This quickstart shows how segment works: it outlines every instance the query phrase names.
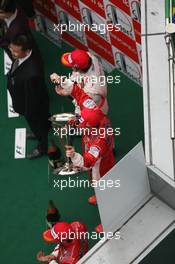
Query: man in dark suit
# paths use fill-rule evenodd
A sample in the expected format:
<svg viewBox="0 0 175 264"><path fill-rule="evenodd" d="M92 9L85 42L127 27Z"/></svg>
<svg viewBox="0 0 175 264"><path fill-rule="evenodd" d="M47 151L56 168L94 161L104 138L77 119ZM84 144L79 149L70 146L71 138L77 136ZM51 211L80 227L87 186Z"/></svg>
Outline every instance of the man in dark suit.
<svg viewBox="0 0 175 264"><path fill-rule="evenodd" d="M16 5L15 1L11 0L0 0L0 47L4 49L11 59L13 59L13 58L9 49L8 48L9 43L10 45L10 40L14 38L16 35L23 34L31 34L30 29L28 24L28 20L26 16L22 10L16 6ZM33 38L33 45L37 46L36 45Z"/></svg>
<svg viewBox="0 0 175 264"><path fill-rule="evenodd" d="M23 9L25 13L28 18L33 18L35 15L35 11L33 5L33 0L24 0L26 1L22 0L16 0L17 4Z"/></svg>
<svg viewBox="0 0 175 264"><path fill-rule="evenodd" d="M18 35L10 42L9 48L11 52L14 59L14 62L10 71L8 75L8 89L11 95L12 99L13 107L16 112L24 116L28 123L30 128L36 137L39 142L38 146L28 155L28 159L33 159L41 156L47 154L48 144L48 133L50 125L48 120L49 116L49 105L48 92L45 84L43 66L42 68L42 63L37 55L35 50L32 50L32 42L30 36L24 35Z"/></svg>

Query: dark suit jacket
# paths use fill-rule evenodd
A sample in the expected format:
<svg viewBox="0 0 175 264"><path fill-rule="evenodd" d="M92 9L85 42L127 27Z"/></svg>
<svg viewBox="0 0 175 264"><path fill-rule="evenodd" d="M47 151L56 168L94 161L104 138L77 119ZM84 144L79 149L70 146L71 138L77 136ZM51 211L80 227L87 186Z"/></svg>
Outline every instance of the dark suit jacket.
<svg viewBox="0 0 175 264"><path fill-rule="evenodd" d="M35 52L33 51L31 56L18 67L13 73L10 71L7 76L7 87L11 95L14 110L18 113L25 116L28 119L47 118L49 111L49 105L48 92L45 84L44 75L42 67L41 62Z"/></svg>
<svg viewBox="0 0 175 264"><path fill-rule="evenodd" d="M16 0L16 1L18 4L24 11L27 17L32 18L35 14L34 8L33 5L33 0Z"/></svg>
<svg viewBox="0 0 175 264"><path fill-rule="evenodd" d="M27 34L31 36L34 46L36 46L35 42L31 34L31 33L28 22L27 18L23 11L20 9L18 9L18 12L16 18L11 22L10 26L7 31L5 35L0 37L0 47L3 48L10 57L12 59L11 53L8 48L9 45L11 40L16 36L22 34Z"/></svg>

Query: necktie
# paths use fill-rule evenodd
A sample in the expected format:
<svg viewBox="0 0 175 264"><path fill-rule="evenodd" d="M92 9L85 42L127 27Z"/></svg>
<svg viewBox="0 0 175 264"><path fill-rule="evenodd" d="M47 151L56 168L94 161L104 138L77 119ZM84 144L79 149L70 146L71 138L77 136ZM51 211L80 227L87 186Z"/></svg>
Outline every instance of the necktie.
<svg viewBox="0 0 175 264"><path fill-rule="evenodd" d="M3 19L0 23L0 33L2 37L6 35L5 34L7 33L8 28L6 23Z"/></svg>
<svg viewBox="0 0 175 264"><path fill-rule="evenodd" d="M3 27L4 35L7 33L8 27L6 22L4 20Z"/></svg>
<svg viewBox="0 0 175 264"><path fill-rule="evenodd" d="M12 68L11 73L12 73L18 68L19 64L19 60L17 59L16 59L12 66Z"/></svg>

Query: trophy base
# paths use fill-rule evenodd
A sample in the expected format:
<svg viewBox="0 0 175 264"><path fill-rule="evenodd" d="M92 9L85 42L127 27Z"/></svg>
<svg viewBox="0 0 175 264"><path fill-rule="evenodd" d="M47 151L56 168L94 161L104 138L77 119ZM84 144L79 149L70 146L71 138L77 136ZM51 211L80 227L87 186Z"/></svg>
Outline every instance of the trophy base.
<svg viewBox="0 0 175 264"><path fill-rule="evenodd" d="M59 173L59 175L65 176L63 175L73 175L77 173L78 172L76 172L72 170L73 171L63 169L63 171L62 169Z"/></svg>
<svg viewBox="0 0 175 264"><path fill-rule="evenodd" d="M49 159L48 161L50 166L54 169L60 168L61 167L62 168L64 164L64 162L60 160L51 160Z"/></svg>
<svg viewBox="0 0 175 264"><path fill-rule="evenodd" d="M52 122L66 122L70 120L71 119L73 119L77 116L75 114L69 113L60 113L62 114L57 114L52 116L49 120Z"/></svg>
<svg viewBox="0 0 175 264"><path fill-rule="evenodd" d="M53 173L56 175L60 175L62 176L66 175L70 176L68 175L73 175L78 173L78 171L74 170L71 165L70 165L67 163L66 162L63 166L56 169L55 169Z"/></svg>

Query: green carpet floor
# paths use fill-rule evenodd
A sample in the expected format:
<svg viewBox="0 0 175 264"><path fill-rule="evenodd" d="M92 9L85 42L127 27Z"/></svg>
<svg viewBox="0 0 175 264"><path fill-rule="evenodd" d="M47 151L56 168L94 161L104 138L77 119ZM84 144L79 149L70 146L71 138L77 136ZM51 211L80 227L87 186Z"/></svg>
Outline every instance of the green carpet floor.
<svg viewBox="0 0 175 264"><path fill-rule="evenodd" d="M3 73L3 52L0 51L0 137L1 141L0 154L0 187L1 209L1 223L0 246L1 250L0 259L0 263L31 264L38 263L35 257L38 250L44 250L48 253L53 247L44 243L41 236L46 227L45 222L45 216L48 200L53 199L61 213L63 221L72 221L77 220L87 224L88 231L92 232L94 228L100 221L98 208L90 205L87 202L88 197L93 193L93 189L75 188L68 188L63 191L54 187L53 181L55 177L50 173L48 176L48 165L47 158L43 158L33 161L14 159L14 144L15 128L22 128L28 126L22 117L9 119L7 117L6 79ZM121 85L109 85L109 91L110 117L114 128L121 127L121 135L116 138L116 160L118 161L133 147L141 140L143 140L143 120L142 97L142 88L130 81L123 75L121 75ZM56 95L53 86L49 80L49 75L53 72L65 74L69 71L64 67L60 65L60 58L62 53L70 49L69 45L63 44L61 49L55 46L38 33L34 33L40 47L44 60L46 71L46 81L50 92L51 110L51 114L59 113L63 111L71 111L73 108L68 98L63 98ZM77 175L78 179L87 178L87 173ZM76 146L80 151L80 138L75 141ZM29 151L35 144L27 142ZM97 241L90 240L89 242L91 248ZM117 70L113 75L118 74Z"/></svg>
<svg viewBox="0 0 175 264"><path fill-rule="evenodd" d="M0 136L1 140L0 157L0 186L1 208L1 225L0 246L1 250L0 259L0 263L6 262L7 263L11 262L21 264L38 263L35 257L38 250L44 250L48 253L54 247L45 244L40 234L46 229L45 220L46 211L49 199L53 199L55 203L60 211L63 221L80 221L87 224L89 233L93 231L95 227L100 221L100 219L97 207L90 206L87 202L88 197L93 193L93 189L68 189L61 191L52 184L53 177L48 175L48 166L47 157L32 161L26 159L14 160L14 148L15 128L19 128L28 127L25 121L22 117L9 119L7 117L7 104L6 79L3 73L3 52L0 50L0 85L1 89L0 104L1 108L0 117ZM43 44L41 48L46 67L46 78L49 83L48 75L59 68L59 62L58 49L39 34L35 34L38 42ZM58 113L63 109L67 110L71 102L65 99L64 102L57 97L52 86L49 82L50 93L52 108L51 113ZM34 147L34 142L28 142L27 147L28 151ZM92 240L88 242L91 248L97 241ZM78 176L87 178L86 174ZM7 260L9 257L9 262Z"/></svg>

